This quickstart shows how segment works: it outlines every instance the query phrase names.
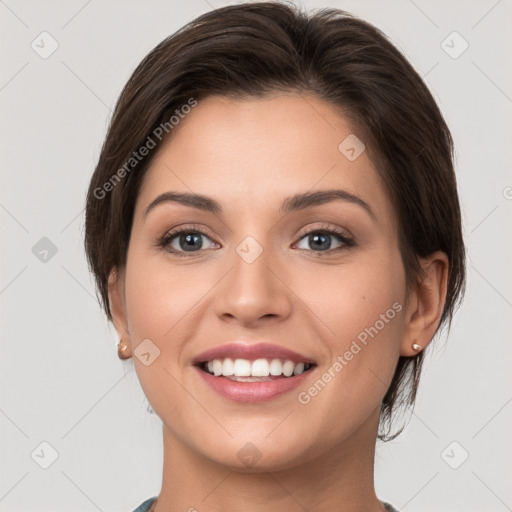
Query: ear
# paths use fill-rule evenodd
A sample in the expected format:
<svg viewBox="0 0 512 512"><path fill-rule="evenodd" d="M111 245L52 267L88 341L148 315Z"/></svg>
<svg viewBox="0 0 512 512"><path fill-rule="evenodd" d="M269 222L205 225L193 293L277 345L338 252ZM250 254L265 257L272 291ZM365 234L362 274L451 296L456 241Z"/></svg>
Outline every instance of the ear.
<svg viewBox="0 0 512 512"><path fill-rule="evenodd" d="M124 352L127 357L131 357L131 346L127 320L125 301L124 273L120 273L114 268L109 275L108 284L110 310L112 315L114 327L115 327L119 340L122 340L123 344L128 346Z"/></svg>
<svg viewBox="0 0 512 512"><path fill-rule="evenodd" d="M400 355L408 357L414 356L421 350L425 349L431 341L439 325L446 298L449 267L448 255L441 251L437 251L428 257L419 261L425 274L409 293L406 311L406 323L404 337L402 341ZM422 347L417 350L412 348L413 343Z"/></svg>

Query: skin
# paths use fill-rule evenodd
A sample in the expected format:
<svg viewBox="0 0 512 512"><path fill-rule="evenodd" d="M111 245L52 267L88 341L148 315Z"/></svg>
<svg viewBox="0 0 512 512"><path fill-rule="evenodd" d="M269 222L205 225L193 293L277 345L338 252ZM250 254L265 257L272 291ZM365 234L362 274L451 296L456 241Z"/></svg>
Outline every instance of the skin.
<svg viewBox="0 0 512 512"><path fill-rule="evenodd" d="M352 163L337 149L341 141L354 132L346 120L322 99L291 94L274 94L263 99L234 100L217 97L204 99L177 125L172 138L162 146L149 169L137 199L126 267L112 274L109 283L111 306L118 336L128 343L131 355L141 341L149 338L161 353L148 367L133 357L138 378L152 408L163 422L164 460L162 487L155 510L161 512L192 510L243 511L384 511L373 489L374 454L380 407L400 355L413 356L412 342L426 348L438 326L445 299L448 267L447 256L440 251L421 261L427 276L420 283L408 288L398 245L398 226L392 205L366 150ZM318 365L300 388L264 403L239 403L223 398L207 387L190 363L193 357L207 349L238 340L249 342L265 341L289 348L315 360ZM396 303L404 306L308 404L301 404L297 397L327 371L364 329L371 326ZM375 219L359 205L339 200L282 215L279 211L283 199L297 193L330 189L344 189L369 203ZM173 202L161 203L144 218L144 210L158 195L168 191L204 193L221 204L223 214L214 214ZM172 246L185 256L179 258L155 243L173 228L192 224L205 233L200 251L190 252L175 237ZM331 249L317 249L300 230L319 231L326 227L342 228L354 237L355 245L348 248L331 235ZM250 265L235 250L248 235L255 239L264 252ZM262 455L254 466L248 467L236 454L250 441Z"/></svg>

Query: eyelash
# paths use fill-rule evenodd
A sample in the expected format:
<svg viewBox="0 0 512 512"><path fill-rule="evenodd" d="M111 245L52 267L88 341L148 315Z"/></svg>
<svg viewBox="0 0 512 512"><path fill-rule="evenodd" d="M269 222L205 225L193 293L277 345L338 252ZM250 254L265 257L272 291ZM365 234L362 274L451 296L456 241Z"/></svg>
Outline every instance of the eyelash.
<svg viewBox="0 0 512 512"><path fill-rule="evenodd" d="M200 229L193 226L183 226L165 234L165 235L157 240L157 247L165 250L174 256L181 257L192 257L204 250L186 252L188 251L180 251L173 249L169 249L170 244L174 238L183 233L192 234L198 234L206 237L212 239ZM334 235L344 246L324 251L316 251L304 249L299 249L315 253L315 255L321 257L324 255L344 249L344 247L351 247L355 245L355 241L343 229L321 226L299 234L299 241L311 234L323 234Z"/></svg>

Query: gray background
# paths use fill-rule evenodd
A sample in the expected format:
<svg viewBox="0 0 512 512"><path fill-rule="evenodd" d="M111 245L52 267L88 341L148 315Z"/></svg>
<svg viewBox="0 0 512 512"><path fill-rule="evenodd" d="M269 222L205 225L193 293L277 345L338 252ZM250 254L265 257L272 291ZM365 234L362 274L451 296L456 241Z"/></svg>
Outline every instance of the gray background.
<svg viewBox="0 0 512 512"><path fill-rule="evenodd" d="M0 220L2 228L0 413L1 441L0 511L129 511L160 490L162 464L160 419L149 412L130 360L122 363L117 357L115 331L107 323L97 303L82 247L85 194L115 101L134 67L151 48L196 15L229 3L221 0L165 1L87 1L47 2L0 0L2 68L0 82L2 188L0 194ZM427 361L416 408L406 431L396 441L378 447L376 465L377 494L403 511L512 511L511 468L512 389L510 379L512 287L509 268L512 250L510 236L512 206L511 143L512 83L511 37L512 1L335 1L324 2L303 1L305 7L331 6L347 9L380 27L405 53L426 80L447 119L457 145L457 168L468 251L468 290L463 308L457 314L448 343L443 336ZM51 50L51 40L42 33L46 30L58 44L56 52L44 59L39 54ZM451 33L458 32L469 45L463 54L464 41Z"/></svg>

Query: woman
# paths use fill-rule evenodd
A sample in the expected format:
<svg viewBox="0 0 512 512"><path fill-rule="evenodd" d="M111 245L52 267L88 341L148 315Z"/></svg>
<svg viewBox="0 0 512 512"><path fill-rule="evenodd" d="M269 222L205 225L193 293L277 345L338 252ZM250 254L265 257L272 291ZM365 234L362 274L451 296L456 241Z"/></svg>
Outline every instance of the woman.
<svg viewBox="0 0 512 512"><path fill-rule="evenodd" d="M464 249L450 133L427 87L401 53L373 26L334 8L309 14L280 3L262 2L227 7L204 14L158 45L139 65L121 93L87 196L85 247L106 314L119 335L119 358L132 358L144 393L163 424L164 464L160 495L146 500L135 512L193 510L296 511L379 511L395 509L376 496L373 480L375 441L395 438L391 421L399 407L414 404L425 349L442 326L449 323L464 289Z"/></svg>

